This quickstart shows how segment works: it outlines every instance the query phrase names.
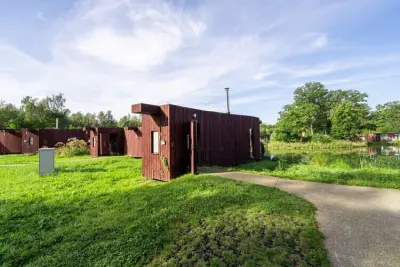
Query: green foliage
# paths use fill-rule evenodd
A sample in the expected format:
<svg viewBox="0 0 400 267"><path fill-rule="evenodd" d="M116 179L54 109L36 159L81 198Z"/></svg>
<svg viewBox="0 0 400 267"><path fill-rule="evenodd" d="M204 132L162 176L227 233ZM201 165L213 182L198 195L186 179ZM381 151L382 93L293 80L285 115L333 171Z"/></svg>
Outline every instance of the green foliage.
<svg viewBox="0 0 400 267"><path fill-rule="evenodd" d="M129 114L128 115L121 117L121 118L118 123L118 127L137 127L141 126L141 121L140 117L136 116L133 116Z"/></svg>
<svg viewBox="0 0 400 267"><path fill-rule="evenodd" d="M164 156L163 157L162 155L161 160L162 165L168 169L169 169L169 166L167 158Z"/></svg>
<svg viewBox="0 0 400 267"><path fill-rule="evenodd" d="M76 112L78 113L74 113L69 116L69 128L73 129L77 129L87 127L94 127L98 126L98 124L96 114L92 113L88 113L84 114L80 112Z"/></svg>
<svg viewBox="0 0 400 267"><path fill-rule="evenodd" d="M385 104L381 105L378 105L376 109L376 116L377 122L376 120L377 130L379 132L400 132L400 101L395 101L393 102L389 102Z"/></svg>
<svg viewBox="0 0 400 267"><path fill-rule="evenodd" d="M273 134L273 133L275 129L275 125L271 125L263 123L261 123L260 126L260 135L263 136L267 136Z"/></svg>
<svg viewBox="0 0 400 267"><path fill-rule="evenodd" d="M267 175L292 179L318 182L344 184L349 185L356 185L400 189L400 166L398 157L392 156L383 156L371 157L367 155L363 155L323 152L318 152L314 153L306 152L301 153L295 152L284 152L272 151L277 157L277 161L264 160L242 165L231 169L237 171L252 172Z"/></svg>
<svg viewBox="0 0 400 267"><path fill-rule="evenodd" d="M331 136L324 134L313 134L315 135L311 136L311 141L314 142L318 142L326 144L331 143L333 142L333 138Z"/></svg>
<svg viewBox="0 0 400 267"><path fill-rule="evenodd" d="M83 162L67 162L57 164L56 173L47 177L38 177L36 166L0 167L1 192L0 197L0 262L6 266L187 266L201 265L238 266L244 265L265 266L329 266L322 235L318 230L313 205L305 200L277 189L258 186L205 175L196 176L186 175L166 184L141 178L141 160L124 157L113 157Z"/></svg>
<svg viewBox="0 0 400 267"><path fill-rule="evenodd" d="M345 101L340 103L337 107L333 109L331 118L332 122L332 131L331 129L332 136L338 139L349 139L355 136L356 134L361 132L363 127L366 123L366 119L369 112L369 108L367 104L356 104L349 101Z"/></svg>
<svg viewBox="0 0 400 267"><path fill-rule="evenodd" d="M111 111L109 109L105 114L102 110L97 116L98 123L98 127L110 128L117 127L117 123L113 116Z"/></svg>
<svg viewBox="0 0 400 267"><path fill-rule="evenodd" d="M297 140L304 141L304 136L312 136L316 133L327 134L332 133L333 137L340 139L350 139L354 134L363 132L366 129L371 129L374 123L372 116L369 113L369 108L367 104L367 99L368 95L355 90L327 90L322 83L315 82L307 83L303 86L296 89L294 93L294 101L291 105L286 105L280 113L280 117L277 124L275 133L279 133L277 141L292 141Z"/></svg>
<svg viewBox="0 0 400 267"><path fill-rule="evenodd" d="M368 146L368 143L364 142L356 142L340 140L336 140L327 143L319 142L306 142L308 143L292 142L288 143L286 142L274 141L269 143L267 147L271 150L301 150L305 151L322 150L343 149L364 148Z"/></svg>
<svg viewBox="0 0 400 267"><path fill-rule="evenodd" d="M88 155L90 154L90 150L86 141L82 140L74 140L70 139L65 145L62 143L58 143L55 145L56 151L56 155L59 157L68 157L79 156Z"/></svg>

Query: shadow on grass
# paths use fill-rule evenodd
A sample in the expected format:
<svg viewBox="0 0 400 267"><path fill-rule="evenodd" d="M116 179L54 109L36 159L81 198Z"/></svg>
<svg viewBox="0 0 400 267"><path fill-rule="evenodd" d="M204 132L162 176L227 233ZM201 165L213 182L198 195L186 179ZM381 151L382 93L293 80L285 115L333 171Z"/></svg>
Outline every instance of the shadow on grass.
<svg viewBox="0 0 400 267"><path fill-rule="evenodd" d="M275 189L246 184L209 176L192 177L186 176L169 183L151 183L133 188L119 188L106 193L91 192L90 196L71 195L67 191L62 201L34 199L28 202L10 201L1 201L0 212L0 262L13 266L29 264L33 266L91 266L95 265L110 266L139 266L149 264L156 266L191 266L199 262L206 265L237 266L252 263L266 266L303 264L307 266L328 266L327 259L322 243L323 239L317 228L314 216L314 209L310 203Z"/></svg>

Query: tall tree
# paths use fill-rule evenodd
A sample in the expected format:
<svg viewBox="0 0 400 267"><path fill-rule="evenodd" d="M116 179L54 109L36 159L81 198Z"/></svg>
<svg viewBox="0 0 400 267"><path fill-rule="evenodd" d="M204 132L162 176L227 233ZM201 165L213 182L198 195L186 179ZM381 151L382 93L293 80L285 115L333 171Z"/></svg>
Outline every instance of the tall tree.
<svg viewBox="0 0 400 267"><path fill-rule="evenodd" d="M128 115L121 117L118 123L118 127L139 127L141 124L141 120L140 118L136 116L131 116L133 115L129 114Z"/></svg>
<svg viewBox="0 0 400 267"><path fill-rule="evenodd" d="M376 108L376 119L377 131L382 132L400 132L400 101L395 101L391 102L388 102L382 105L378 105Z"/></svg>
<svg viewBox="0 0 400 267"><path fill-rule="evenodd" d="M311 118L307 119L312 122L311 129L311 135L315 132L320 132L327 133L328 129L329 103L329 92L324 85L318 82L310 82L302 86L297 88L294 93L294 104L300 107Z"/></svg>
<svg viewBox="0 0 400 267"><path fill-rule="evenodd" d="M369 106L366 104L355 104L351 101L347 100L340 103L333 109L331 118L332 122L332 128L331 133L334 138L341 139L348 139L352 137L356 134L360 133L365 126L367 122L369 111Z"/></svg>
<svg viewBox="0 0 400 267"><path fill-rule="evenodd" d="M98 125L99 127L103 127L108 128L117 127L117 123L112 114L110 110L108 110L105 114L103 111L99 112L98 117L97 115Z"/></svg>
<svg viewBox="0 0 400 267"><path fill-rule="evenodd" d="M9 103L5 103L4 101L0 101L0 128L7 128L14 129L21 128L22 124L22 119L19 111L14 105Z"/></svg>
<svg viewBox="0 0 400 267"><path fill-rule="evenodd" d="M82 112L78 112L70 115L68 119L69 121L69 128L75 128L92 127L96 127L98 124L96 116L97 115L93 113L89 113L83 114Z"/></svg>

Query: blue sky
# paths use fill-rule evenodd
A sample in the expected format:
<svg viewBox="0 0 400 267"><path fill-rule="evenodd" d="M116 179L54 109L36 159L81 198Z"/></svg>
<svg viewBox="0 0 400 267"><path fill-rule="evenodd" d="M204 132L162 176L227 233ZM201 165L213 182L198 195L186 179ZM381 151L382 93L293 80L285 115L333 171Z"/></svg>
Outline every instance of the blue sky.
<svg viewBox="0 0 400 267"><path fill-rule="evenodd" d="M233 113L254 115L269 123L274 123L282 106L291 102L294 89L309 81L320 81L330 89L354 89L368 93L371 107L386 102L400 99L400 2L395 0L297 0L285 1L271 0L239 1L223 0L187 1L85 0L81 1L61 0L54 1L44 0L0 0L0 98L18 105L21 98L26 95L40 97L61 92L67 97L67 105L72 111L95 112L109 109L118 117L129 113L131 104L141 102L159 104L170 103L217 111L225 111L224 87L231 87L231 109Z"/></svg>

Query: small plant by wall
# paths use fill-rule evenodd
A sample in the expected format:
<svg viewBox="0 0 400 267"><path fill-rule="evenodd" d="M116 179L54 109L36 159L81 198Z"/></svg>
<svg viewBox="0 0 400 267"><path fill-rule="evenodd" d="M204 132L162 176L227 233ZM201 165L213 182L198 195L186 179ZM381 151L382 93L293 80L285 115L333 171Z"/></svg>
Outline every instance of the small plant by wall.
<svg viewBox="0 0 400 267"><path fill-rule="evenodd" d="M161 160L162 165L168 169L169 169L168 161L166 157L164 155L163 157L162 155Z"/></svg>

